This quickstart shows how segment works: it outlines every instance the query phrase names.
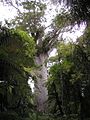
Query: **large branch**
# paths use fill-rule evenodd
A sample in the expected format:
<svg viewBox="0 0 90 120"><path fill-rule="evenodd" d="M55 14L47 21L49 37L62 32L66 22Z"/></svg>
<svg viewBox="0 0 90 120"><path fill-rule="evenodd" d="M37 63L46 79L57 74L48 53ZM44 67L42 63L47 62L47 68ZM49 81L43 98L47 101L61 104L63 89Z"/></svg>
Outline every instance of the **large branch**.
<svg viewBox="0 0 90 120"><path fill-rule="evenodd" d="M51 37L49 42L46 47L48 47L50 49L54 46L57 41L58 38L61 32L61 30L57 30L59 31L56 31L54 35Z"/></svg>
<svg viewBox="0 0 90 120"><path fill-rule="evenodd" d="M57 30L56 30L52 33L51 33L44 39L42 47L43 47L46 52L48 52L55 46L58 41L58 38L60 34L62 34L64 31L58 28ZM61 35L61 36L62 36L63 35Z"/></svg>
<svg viewBox="0 0 90 120"><path fill-rule="evenodd" d="M10 1L9 4L16 9L19 13L19 14L23 14L22 13L18 7L14 5L12 1Z"/></svg>

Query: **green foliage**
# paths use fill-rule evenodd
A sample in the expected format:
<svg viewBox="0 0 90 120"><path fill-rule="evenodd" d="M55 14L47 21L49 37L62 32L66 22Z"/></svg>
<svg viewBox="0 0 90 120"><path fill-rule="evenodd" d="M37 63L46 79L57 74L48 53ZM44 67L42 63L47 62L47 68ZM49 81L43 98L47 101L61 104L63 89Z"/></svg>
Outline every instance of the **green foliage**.
<svg viewBox="0 0 90 120"><path fill-rule="evenodd" d="M32 33L35 35L33 36L37 36L35 34L38 32L36 31L40 31L40 34L43 34L43 28L41 24L43 20L44 22L44 16L46 7L45 4L41 3L42 2L32 1L25 1L27 2L22 2L21 4L24 10L24 12L23 13L19 13L17 17L13 20L12 21L11 23L16 26L16 27L28 32L28 33Z"/></svg>
<svg viewBox="0 0 90 120"><path fill-rule="evenodd" d="M19 120L19 119L17 114L13 112L14 113L10 112L7 112L9 113L0 113L0 120Z"/></svg>
<svg viewBox="0 0 90 120"><path fill-rule="evenodd" d="M0 54L1 58L6 59L9 61L11 61L20 66L27 66L28 63L28 65L31 64L32 66L33 62L33 57L35 53L35 46L33 38L31 37L25 32L21 30L17 30L11 29L10 30L6 28L2 28L0 35L0 41L1 45L0 48Z"/></svg>
<svg viewBox="0 0 90 120"><path fill-rule="evenodd" d="M72 16L71 16L73 19L75 23L76 23L76 22L80 24L82 22L87 22L87 24L90 20L90 10L89 12L90 6L90 2L87 0L58 0L54 1L56 0L50 0L55 4L56 2L56 4L60 3L61 5L62 1L66 7L68 7L69 10Z"/></svg>
<svg viewBox="0 0 90 120"><path fill-rule="evenodd" d="M21 30L10 29L3 27L1 27L0 38L0 119L3 120L20 120L24 119L29 118L29 113L31 112L32 114L33 108L34 106L32 101L33 97L30 87L28 84L29 72L27 73L25 70L26 67L30 67L34 66L34 60L35 48L35 44L33 38L31 37L25 32Z"/></svg>
<svg viewBox="0 0 90 120"><path fill-rule="evenodd" d="M60 14L57 14L54 20L53 21L56 27L60 29L64 28L65 27L70 26L71 22L72 18L71 20L71 16L70 12L68 12L64 9L63 8L60 10Z"/></svg>
<svg viewBox="0 0 90 120"><path fill-rule="evenodd" d="M59 48L57 48L59 56L60 58L61 56L61 59L65 58L71 55L72 53L73 55L74 45L71 43L60 42L60 45L59 43L57 47Z"/></svg>
<svg viewBox="0 0 90 120"><path fill-rule="evenodd" d="M63 119L75 119L82 118L80 119L89 118L89 109L88 111L89 103L89 91L88 87L90 82L90 75L89 77L90 71L89 67L90 62L88 58L89 54L89 48L90 50L89 41L89 29L87 29L83 37L81 37L77 44L65 43L60 42L62 43L58 46L58 60L60 61L55 60L56 64L53 65L50 69L50 74L48 82L48 88L49 100L48 98L49 104L49 110L54 116L59 114L59 118L61 113L59 107L60 104L65 116ZM58 97L58 98L55 97L57 93ZM59 102L60 101L58 106L57 98ZM88 112L85 112L86 111Z"/></svg>

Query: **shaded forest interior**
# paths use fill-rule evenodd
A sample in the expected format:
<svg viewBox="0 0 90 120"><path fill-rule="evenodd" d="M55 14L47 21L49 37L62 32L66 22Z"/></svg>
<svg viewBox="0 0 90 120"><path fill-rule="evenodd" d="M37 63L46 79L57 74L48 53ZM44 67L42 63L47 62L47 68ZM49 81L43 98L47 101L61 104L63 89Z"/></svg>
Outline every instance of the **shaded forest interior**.
<svg viewBox="0 0 90 120"><path fill-rule="evenodd" d="M0 26L0 120L90 120L90 21L90 4L88 0L48 0L48 2L35 0L31 1L32 0L17 1L13 2L13 0L2 0L3 5L13 6L13 8L17 10L17 16L10 20L5 20ZM83 34L74 41L68 38L63 39L64 33L72 32L74 27L78 25L78 31L83 28L83 24L85 27ZM49 26L45 26L45 23L48 22L49 18L44 18L49 5L48 3L54 6L51 10L52 11L56 6L57 10L55 14L56 14L52 20ZM57 52L54 56L50 56L50 54L55 48ZM30 80L34 83L33 92L31 88L32 83L28 84ZM59 9L63 3L64 7L59 10ZM75 35L73 32L73 39ZM22 7L22 11L20 7Z"/></svg>

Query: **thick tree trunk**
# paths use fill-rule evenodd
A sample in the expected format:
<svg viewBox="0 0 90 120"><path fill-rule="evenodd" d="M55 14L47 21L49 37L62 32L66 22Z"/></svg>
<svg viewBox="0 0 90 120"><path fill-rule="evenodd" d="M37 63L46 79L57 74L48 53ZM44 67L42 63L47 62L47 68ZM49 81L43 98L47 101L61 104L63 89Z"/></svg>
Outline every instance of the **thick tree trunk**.
<svg viewBox="0 0 90 120"><path fill-rule="evenodd" d="M45 53L41 54L37 57L36 58L36 63L38 66L38 70L36 72L37 80L36 78L35 87L35 99L37 107L37 110L40 112L45 112L46 110L46 105L47 107L46 103L48 96L48 92L46 87L47 75L47 67L46 62L45 62L48 56L46 55L48 54L43 54Z"/></svg>

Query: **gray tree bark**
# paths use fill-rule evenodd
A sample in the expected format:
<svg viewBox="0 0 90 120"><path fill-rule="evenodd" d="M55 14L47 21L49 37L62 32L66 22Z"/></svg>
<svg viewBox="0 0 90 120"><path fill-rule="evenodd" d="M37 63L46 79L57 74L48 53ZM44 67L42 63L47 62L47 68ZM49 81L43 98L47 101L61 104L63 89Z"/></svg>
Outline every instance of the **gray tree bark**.
<svg viewBox="0 0 90 120"><path fill-rule="evenodd" d="M38 66L38 72L36 69L36 78L37 78L35 82L35 101L37 108L38 111L41 112L45 112L47 108L46 105L47 107L46 102L48 98L48 92L46 87L47 75L47 66L46 61L48 56L46 56L48 55L43 53L41 54L37 57L36 56L36 60L35 61Z"/></svg>

